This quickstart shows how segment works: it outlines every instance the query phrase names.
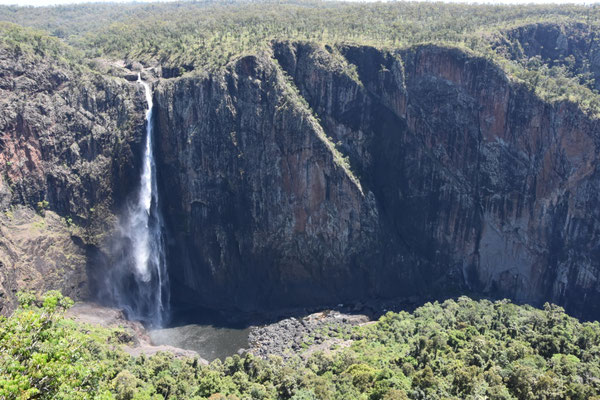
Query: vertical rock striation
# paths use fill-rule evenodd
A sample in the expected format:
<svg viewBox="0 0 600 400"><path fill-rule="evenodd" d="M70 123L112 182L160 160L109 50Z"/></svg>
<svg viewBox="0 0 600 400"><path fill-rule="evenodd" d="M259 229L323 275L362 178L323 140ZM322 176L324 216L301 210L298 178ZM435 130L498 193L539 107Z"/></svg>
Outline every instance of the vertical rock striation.
<svg viewBox="0 0 600 400"><path fill-rule="evenodd" d="M54 55L51 50L41 48L36 52L2 43L0 47L0 206L4 214L0 219L0 312L8 312L14 305L14 292L23 289L39 290L58 289L75 298L84 298L90 295L88 269L98 265L95 258L107 234L113 227L114 213L135 182L138 144L143 133L143 94L140 87L121 79L100 76L67 60L70 55L68 47L59 47L61 57ZM38 216L26 208L37 210Z"/></svg>
<svg viewBox="0 0 600 400"><path fill-rule="evenodd" d="M324 47L303 43L274 42L271 55L243 57L220 73L162 81L157 90L158 151L172 237L170 254L176 259L172 274L183 300L212 307L251 310L352 301L376 297L403 297L468 291L536 303L551 300L567 306L572 311L598 315L599 284L598 237L597 164L598 122L585 116L573 103L545 104L523 86L512 83L495 64L455 49L427 45L390 53L367 47Z"/></svg>
<svg viewBox="0 0 600 400"><path fill-rule="evenodd" d="M363 193L359 182L351 173L313 115L277 66L267 57L247 56L219 74L161 82L156 90L159 179L163 186L166 220L170 228L170 275L175 289L173 302L195 302L212 307L248 310L271 309L293 304L322 304L334 298L364 296L369 288L365 283L370 274L367 256L377 240L377 212L372 195Z"/></svg>
<svg viewBox="0 0 600 400"><path fill-rule="evenodd" d="M390 52L363 46L324 47L307 43L274 42L267 53L242 57L221 70L160 79L155 84L155 154L161 203L168 231L167 252L173 304L252 312L385 298L475 293L535 303L552 300L585 317L600 317L600 224L599 123L568 102L546 103L512 80L495 64L453 48L421 46ZM144 112L142 89L135 83L82 70L48 54L34 55L9 46L0 46L0 207L0 311L5 312L14 306L14 292L21 288L42 289L59 288L76 297L86 297L118 255L103 249L121 206L137 184ZM576 25L580 36L542 24L506 33L495 49L525 59L541 54L542 61L563 65L572 49L575 72L593 72L595 50L584 60L591 33ZM546 38L557 45L555 51L547 50Z"/></svg>

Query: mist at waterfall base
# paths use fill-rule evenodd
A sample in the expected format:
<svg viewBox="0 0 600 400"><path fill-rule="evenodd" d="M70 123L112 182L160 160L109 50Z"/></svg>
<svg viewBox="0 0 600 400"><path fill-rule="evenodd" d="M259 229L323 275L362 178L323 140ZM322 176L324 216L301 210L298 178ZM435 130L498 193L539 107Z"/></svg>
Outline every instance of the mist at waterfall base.
<svg viewBox="0 0 600 400"><path fill-rule="evenodd" d="M247 348L250 328L246 326L224 326L219 323L219 317L207 310L175 310L171 318L171 310L169 304L169 283L168 279L163 220L160 211L156 167L153 152L153 102L151 87L138 76L138 83L143 86L147 104L146 119L146 130L143 142L139 186L126 203L108 247L108 268L101 280L98 290L98 298L103 303L123 310L127 319L140 321L150 328L148 332L153 344L158 345L169 345L195 351L203 358L211 361L217 358L223 359L234 354L241 348Z"/></svg>
<svg viewBox="0 0 600 400"><path fill-rule="evenodd" d="M100 289L99 298L110 305L123 309L128 319L140 321L151 327L161 327L167 323L169 308L169 292L163 231L163 220L160 212L155 163L153 152L153 122L152 118L153 106L152 92L150 86L138 75L138 83L143 86L147 104L146 119L146 132L144 140L140 185L134 196L128 200L124 211L120 217L115 234L110 245L110 268L104 279L104 283Z"/></svg>

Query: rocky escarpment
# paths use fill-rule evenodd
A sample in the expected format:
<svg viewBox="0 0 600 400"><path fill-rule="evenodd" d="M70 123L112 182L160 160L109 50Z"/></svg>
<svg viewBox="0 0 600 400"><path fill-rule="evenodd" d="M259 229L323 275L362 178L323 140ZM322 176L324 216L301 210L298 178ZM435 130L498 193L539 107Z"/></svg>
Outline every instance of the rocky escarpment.
<svg viewBox="0 0 600 400"><path fill-rule="evenodd" d="M511 84L501 71L485 60L471 57L458 51L433 47L423 47L399 53L387 63L385 57L372 49L348 48L342 50L348 60L357 66L359 76L371 98L380 99L377 107L363 107L378 112L382 105L407 125L388 123L388 130L380 130L381 116L354 127L352 137L370 132L374 163L369 166L371 184L381 207L388 211L386 221L393 221L399 236L415 242L410 246L435 263L434 253L463 271L464 282L471 290L533 302L551 300L571 307L572 311L584 309L597 314L589 300L598 296L598 266L593 262L597 238L594 220L584 215L597 215L598 209L593 194L597 185L596 154L598 123L587 118L571 104L546 105L523 87ZM314 99L321 98L323 85L316 79L303 80L300 76L306 69L301 65L323 51L303 48L304 56L297 57L296 64L285 63L302 84L309 103L314 104L318 114L326 115L331 119L329 131L334 135L339 126L351 126L344 115L319 106ZM401 60L404 67L405 84L399 82Z"/></svg>
<svg viewBox="0 0 600 400"><path fill-rule="evenodd" d="M104 237L113 228L114 214L123 198L131 191L136 174L137 145L143 133L143 97L139 86L121 79L104 77L76 65L68 48L49 39L37 38L36 47L27 47L28 33L19 31L21 43L16 45L4 44L0 47L0 208L4 214L0 219L0 312L8 312L14 305L14 295L17 290L26 289L38 290L59 289L76 299L89 296L88 269L95 265L94 256Z"/></svg>
<svg viewBox="0 0 600 400"><path fill-rule="evenodd" d="M545 103L524 86L513 82L494 63L456 49L428 45L390 52L363 46L323 47L305 43L275 42L269 52L242 57L221 70L160 79L155 86L155 134L161 202L167 227L169 269L174 307L186 305L247 312L266 312L292 307L318 306L386 298L451 295L468 292L536 303L555 301L576 313L597 316L600 297L598 249L598 122L580 111L574 103ZM50 51L33 52L9 45L0 48L1 75L0 204L5 213L0 220L0 282L3 310L11 309L17 288L60 289L77 298L87 297L117 254L103 254L102 245L114 226L115 216L127 195L135 190L140 139L143 134L144 105L140 85L80 69Z"/></svg>
<svg viewBox="0 0 600 400"><path fill-rule="evenodd" d="M266 310L294 304L323 304L338 296L348 298L365 296L370 288L364 281L370 276L368 258L377 241L377 212L372 195L365 193L319 124L277 66L269 58L250 56L242 59L222 73L204 77L184 78L162 83L157 87L157 157L160 161L159 180L163 184L162 197L166 205L165 218L170 229L169 271L174 289L174 301L195 302L212 307L231 307L246 310Z"/></svg>
<svg viewBox="0 0 600 400"><path fill-rule="evenodd" d="M469 291L537 303L548 300L563 304L572 311L598 315L600 265L596 259L598 235L597 168L598 122L587 117L572 103L545 104L524 86L512 83L499 68L488 61L455 49L427 46L389 53L366 47L324 48L308 44L274 43L272 56L245 56L219 74L162 81L157 90L158 155L171 232L170 259L176 297L212 307L252 310L351 301L367 298L443 294Z"/></svg>

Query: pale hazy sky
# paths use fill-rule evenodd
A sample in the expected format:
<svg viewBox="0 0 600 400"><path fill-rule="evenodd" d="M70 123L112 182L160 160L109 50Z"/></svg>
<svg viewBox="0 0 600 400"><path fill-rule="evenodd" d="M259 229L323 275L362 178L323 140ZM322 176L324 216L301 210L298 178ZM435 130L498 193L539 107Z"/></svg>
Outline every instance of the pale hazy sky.
<svg viewBox="0 0 600 400"><path fill-rule="evenodd" d="M443 0L449 2L474 3L492 3L496 4L500 3L509 4L528 4L532 3L541 4L563 4L567 3L574 4L589 4L598 3L600 0L529 0L481 0L477 1L469 0ZM122 3L127 2L133 2L130 0L0 0L0 5L28 5L39 6L63 4L68 4L97 2L118 2ZM156 2L157 0L136 0L139 3ZM159 0L157 1L171 1L169 0ZM362 0L354 0L358 2Z"/></svg>
<svg viewBox="0 0 600 400"><path fill-rule="evenodd" d="M16 5L29 6L27 5L40 6L66 4L89 3L112 2L117 2L121 3L132 2L132 0L0 0L0 5ZM157 0L138 0L135 2L156 2ZM160 1L166 1L164 0L158 0Z"/></svg>

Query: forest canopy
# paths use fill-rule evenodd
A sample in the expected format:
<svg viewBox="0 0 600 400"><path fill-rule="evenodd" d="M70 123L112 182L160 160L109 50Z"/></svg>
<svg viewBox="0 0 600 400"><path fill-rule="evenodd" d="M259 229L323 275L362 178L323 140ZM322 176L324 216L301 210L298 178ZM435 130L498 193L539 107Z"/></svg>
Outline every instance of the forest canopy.
<svg viewBox="0 0 600 400"><path fill-rule="evenodd" d="M166 352L151 356L129 356L121 346L132 339L125 331L78 324L64 316L64 311L73 303L56 292L50 292L39 299L32 295L20 294L21 306L11 317L0 317L0 398L83 399L249 399L338 400L467 399L519 400L552 399L591 400L600 399L600 323L581 323L565 314L563 309L548 304L541 310L504 301L475 301L464 297L439 303L428 303L413 312L388 313L377 322L344 330L323 328L322 335L345 345L333 350L315 352L306 357L295 356L286 361L273 355L267 360L248 354L214 361L206 367L193 358L176 358Z"/></svg>
<svg viewBox="0 0 600 400"><path fill-rule="evenodd" d="M62 40L83 53L88 60L101 58L118 59L194 72L221 68L241 55L268 51L273 40L308 41L330 45L353 44L368 45L391 50L429 43L457 47L488 58L502 66L509 76L528 85L547 101L573 101L594 116L600 115L598 91L600 87L600 47L596 33L600 24L600 6L562 5L538 5L516 6L402 2L368 3L321 1L219 1L215 0L148 4L99 4L60 6L42 8L7 6L0 7L0 20L35 29ZM540 27L549 27L577 40L569 46L587 46L588 53L572 53L569 48L551 52L547 43L528 43ZM519 35L529 29L533 36Z"/></svg>

